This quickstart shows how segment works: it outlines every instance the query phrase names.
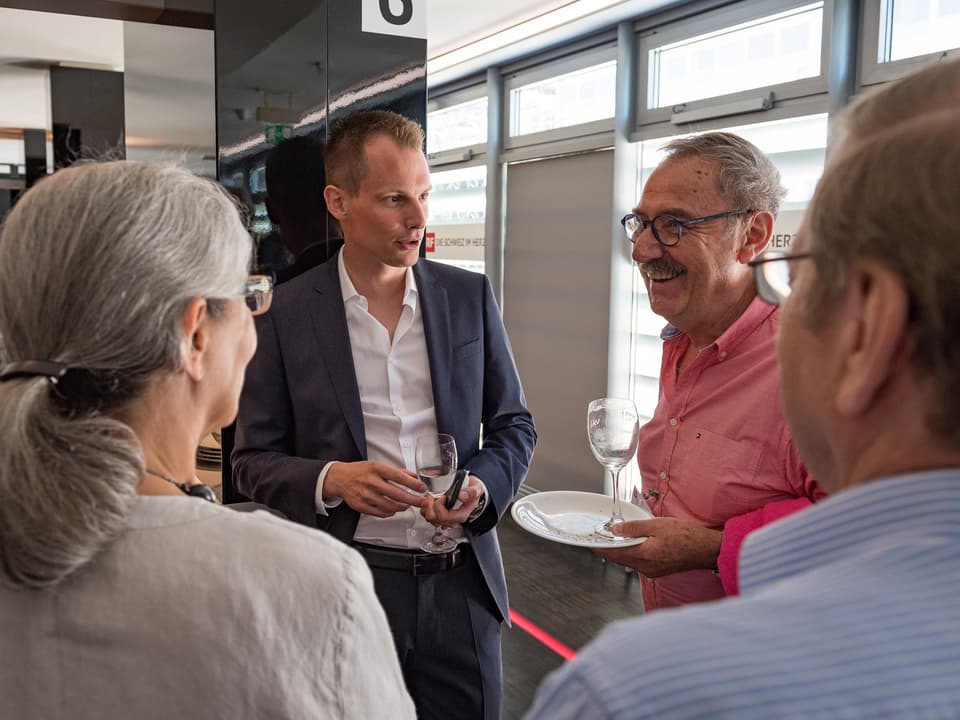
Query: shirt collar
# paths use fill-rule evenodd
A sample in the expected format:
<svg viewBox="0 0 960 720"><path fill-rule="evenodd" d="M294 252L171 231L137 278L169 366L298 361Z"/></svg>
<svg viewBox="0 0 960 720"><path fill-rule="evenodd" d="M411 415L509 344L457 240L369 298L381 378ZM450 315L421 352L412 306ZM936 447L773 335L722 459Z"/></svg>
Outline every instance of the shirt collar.
<svg viewBox="0 0 960 720"><path fill-rule="evenodd" d="M720 351L729 353L745 338L752 334L761 324L777 311L777 307L773 306L756 296L745 311L724 332L714 343ZM668 323L660 333L661 340L666 341L680 337L685 334L678 328Z"/></svg>
<svg viewBox="0 0 960 720"><path fill-rule="evenodd" d="M351 301L360 303L365 310L367 306L367 299L357 292L346 270L343 258L343 247L338 251L337 258L339 276L343 301L345 306ZM418 291L412 267L407 267L405 275L405 287L403 304L415 311L417 303Z"/></svg>

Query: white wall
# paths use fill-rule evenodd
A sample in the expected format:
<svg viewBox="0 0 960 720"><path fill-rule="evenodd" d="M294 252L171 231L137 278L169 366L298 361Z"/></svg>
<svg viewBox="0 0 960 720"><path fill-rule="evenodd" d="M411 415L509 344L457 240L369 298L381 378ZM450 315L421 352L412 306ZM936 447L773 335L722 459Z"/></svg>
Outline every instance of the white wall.
<svg viewBox="0 0 960 720"><path fill-rule="evenodd" d="M123 22L125 63L124 86L126 134L128 147L159 148L178 150L186 148L191 154L214 155L216 145L216 129L214 31L139 23Z"/></svg>
<svg viewBox="0 0 960 720"><path fill-rule="evenodd" d="M26 68L7 65L0 68L0 128L37 129L51 129L50 92L49 70ZM0 41L4 32L0 31Z"/></svg>
<svg viewBox="0 0 960 720"><path fill-rule="evenodd" d="M0 8L0 66L23 61L34 62L78 64L118 71L123 71L123 34L121 21L44 12Z"/></svg>

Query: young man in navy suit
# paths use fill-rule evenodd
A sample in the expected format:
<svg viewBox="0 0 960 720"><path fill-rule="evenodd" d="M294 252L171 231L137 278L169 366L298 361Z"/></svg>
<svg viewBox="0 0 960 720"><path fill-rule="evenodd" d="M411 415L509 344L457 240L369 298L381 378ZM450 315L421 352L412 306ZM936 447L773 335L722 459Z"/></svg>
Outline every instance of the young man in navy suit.
<svg viewBox="0 0 960 720"><path fill-rule="evenodd" d="M500 625L508 616L506 587L495 526L522 482L537 440L503 324L488 281L484 276L418 258L431 186L421 127L396 113L372 110L348 116L335 125L327 140L325 197L329 211L343 227L344 247L335 258L278 288L272 310L258 326L259 350L247 371L232 462L238 490L302 523L324 529L359 550L367 560L389 620L408 687L421 718L461 717L499 718L501 694ZM455 436L460 466L471 472L452 510L428 495L415 473L416 439L441 432ZM435 523L459 542L455 550L439 555L422 552L420 545L432 535Z"/></svg>

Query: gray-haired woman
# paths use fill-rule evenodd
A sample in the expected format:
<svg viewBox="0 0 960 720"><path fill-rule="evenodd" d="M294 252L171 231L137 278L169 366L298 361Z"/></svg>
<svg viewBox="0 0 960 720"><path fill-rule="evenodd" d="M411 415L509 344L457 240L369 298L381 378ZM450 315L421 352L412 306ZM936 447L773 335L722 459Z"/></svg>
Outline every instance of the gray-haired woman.
<svg viewBox="0 0 960 720"><path fill-rule="evenodd" d="M267 309L269 284L248 278L250 240L230 199L218 186L175 167L114 162L76 166L57 173L26 193L0 228L0 688L5 718L112 718L413 717L413 706L404 688L386 620L373 592L371 576L359 555L326 536L261 513L237 513L195 497L194 452L201 437L234 418L244 370L257 345L251 314Z"/></svg>

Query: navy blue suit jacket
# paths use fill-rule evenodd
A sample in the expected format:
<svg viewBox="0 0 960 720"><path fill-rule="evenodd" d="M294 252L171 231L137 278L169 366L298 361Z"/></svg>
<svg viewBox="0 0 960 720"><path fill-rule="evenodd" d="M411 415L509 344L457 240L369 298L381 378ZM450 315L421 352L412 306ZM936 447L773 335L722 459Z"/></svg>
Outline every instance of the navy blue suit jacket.
<svg viewBox="0 0 960 720"><path fill-rule="evenodd" d="M365 461L367 446L336 257L277 288L271 311L257 318L258 349L247 370L237 425L236 446L231 457L236 487L252 499L278 509L302 524L321 528L345 542L351 542L360 515L343 502L326 516L315 514L315 492L318 475L328 461ZM523 481L537 440L499 310L485 276L421 259L414 267L425 332L438 430L455 436L460 465L479 477L488 489L488 505L480 517L464 526L492 595L504 620L509 616L506 586L495 526Z"/></svg>

